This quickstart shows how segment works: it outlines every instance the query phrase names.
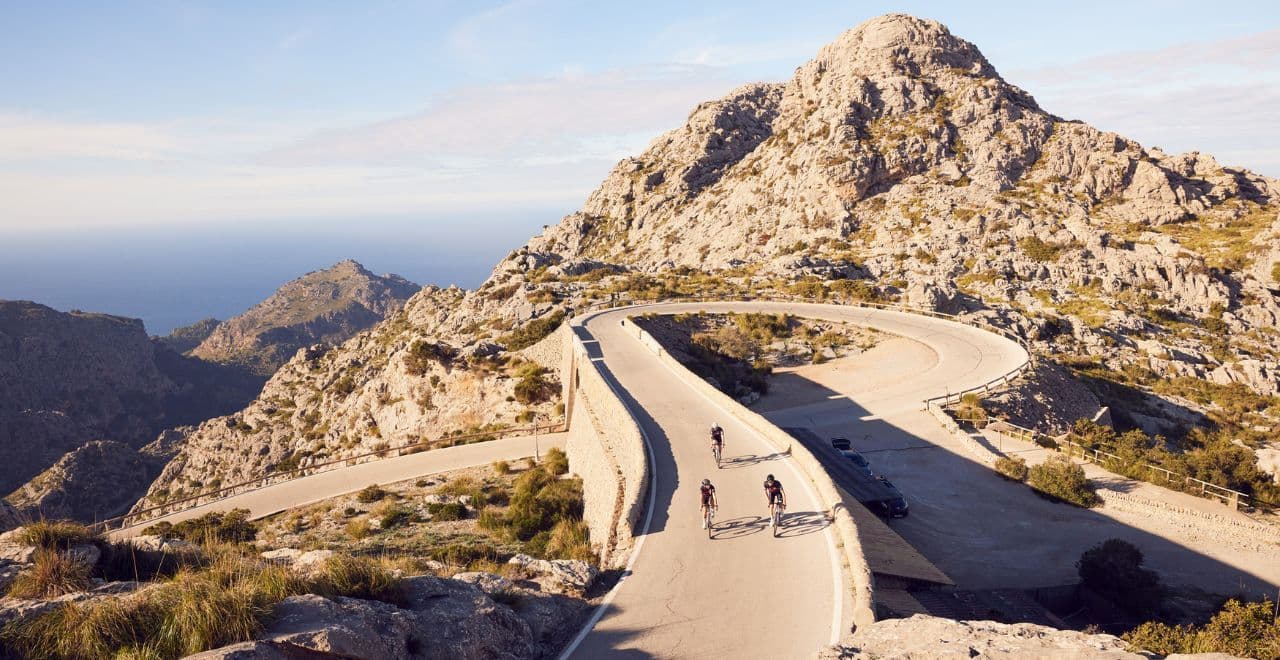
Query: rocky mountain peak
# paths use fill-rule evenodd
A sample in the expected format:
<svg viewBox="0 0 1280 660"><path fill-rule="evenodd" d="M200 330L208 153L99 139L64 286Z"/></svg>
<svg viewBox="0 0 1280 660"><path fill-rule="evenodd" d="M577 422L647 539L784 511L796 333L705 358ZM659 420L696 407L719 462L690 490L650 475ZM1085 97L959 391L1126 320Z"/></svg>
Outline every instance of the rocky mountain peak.
<svg viewBox="0 0 1280 660"><path fill-rule="evenodd" d="M844 33L831 43L823 47L811 64L825 71L870 76L884 76L905 75L915 77L925 76L944 71L979 77L996 77L995 70L974 44L954 36L939 22L899 13L893 13L871 19Z"/></svg>

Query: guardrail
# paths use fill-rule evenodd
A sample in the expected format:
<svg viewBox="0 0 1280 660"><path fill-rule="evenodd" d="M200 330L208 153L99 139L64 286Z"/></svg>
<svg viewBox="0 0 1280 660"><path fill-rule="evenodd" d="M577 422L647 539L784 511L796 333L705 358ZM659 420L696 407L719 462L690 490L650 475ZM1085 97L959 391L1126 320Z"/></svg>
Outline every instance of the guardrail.
<svg viewBox="0 0 1280 660"><path fill-rule="evenodd" d="M1163 482L1152 479L1144 480L1156 485L1175 486L1174 490L1196 494L1207 499L1214 499L1237 511L1242 503L1247 507L1250 498L1246 493L1221 486L1145 462L1132 463L1115 454L1082 445L1070 439L1074 434L1070 432L1055 437L1002 420L993 420L985 427L996 433L1064 453L1069 457L1078 457L1086 461L1097 464L1109 469L1113 466L1131 465L1148 471L1154 477L1158 474ZM974 421L958 417L959 421Z"/></svg>
<svg viewBox="0 0 1280 660"><path fill-rule="evenodd" d="M262 476L168 502L94 523L90 527L104 531L109 531L143 524L182 511L307 476L355 465L424 451L443 441L474 440L481 438L495 439L564 431L566 425L562 422L554 425L519 428L442 437L378 450L288 470L272 472Z"/></svg>

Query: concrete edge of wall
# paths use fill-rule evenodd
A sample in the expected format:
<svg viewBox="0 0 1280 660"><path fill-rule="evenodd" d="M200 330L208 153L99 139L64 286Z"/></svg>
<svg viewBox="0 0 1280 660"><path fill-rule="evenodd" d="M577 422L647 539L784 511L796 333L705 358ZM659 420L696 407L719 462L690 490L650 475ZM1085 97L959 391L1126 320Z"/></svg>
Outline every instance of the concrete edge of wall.
<svg viewBox="0 0 1280 660"><path fill-rule="evenodd" d="M627 319L625 325L650 351L691 387L706 395L744 424L764 438L780 452L788 454L801 468L814 487L823 503L827 507L837 533L852 584L854 605L853 621L856 626L868 625L875 622L875 611L872 575L859 541L857 526L830 476L811 452L788 434L757 413L750 410L694 374L667 353L654 338Z"/></svg>

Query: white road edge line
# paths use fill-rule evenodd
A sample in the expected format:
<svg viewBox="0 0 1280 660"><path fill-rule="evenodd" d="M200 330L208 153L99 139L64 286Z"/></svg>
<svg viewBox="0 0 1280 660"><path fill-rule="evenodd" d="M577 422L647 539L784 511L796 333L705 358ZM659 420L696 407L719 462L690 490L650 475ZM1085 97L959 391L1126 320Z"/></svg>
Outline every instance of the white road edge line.
<svg viewBox="0 0 1280 660"><path fill-rule="evenodd" d="M829 524L824 531L833 574L833 612L830 645L839 643L842 630L843 608L843 585L844 579L832 526ZM804 487L812 501L821 504L821 500L817 495L807 477L801 474L794 461L789 457L785 461L792 474ZM727 414L732 415L730 411L726 410L716 401L700 390L690 387L700 396L713 406L722 410ZM664 366L681 380L686 380L673 366L661 361ZM750 433L767 447L771 444L754 431Z"/></svg>
<svg viewBox="0 0 1280 660"><path fill-rule="evenodd" d="M557 656L558 660L567 660L601 619L630 575L649 532L655 502L658 479L656 469L656 461L650 439L639 419L610 379L604 379L614 394L627 410L635 422L645 443L646 452L650 467L650 475L646 511L642 529L620 579L610 590L572 641ZM604 311L581 320L584 330L587 321ZM597 368L592 363L591 368Z"/></svg>

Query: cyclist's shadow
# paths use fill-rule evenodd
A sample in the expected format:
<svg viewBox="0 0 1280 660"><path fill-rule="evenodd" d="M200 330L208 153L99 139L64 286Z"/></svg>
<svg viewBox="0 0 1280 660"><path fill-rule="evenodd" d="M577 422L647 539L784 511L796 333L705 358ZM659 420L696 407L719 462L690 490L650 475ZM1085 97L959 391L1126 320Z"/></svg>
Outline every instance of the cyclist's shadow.
<svg viewBox="0 0 1280 660"><path fill-rule="evenodd" d="M774 453L762 456L754 454L747 454L730 457L726 456L722 458L720 469L730 469L748 467L762 463L787 457L787 453Z"/></svg>
<svg viewBox="0 0 1280 660"><path fill-rule="evenodd" d="M808 512L783 513L776 536L780 538L788 538L801 536L821 531L829 527L831 523L830 518L823 512ZM767 519L763 522L768 523Z"/></svg>
<svg viewBox="0 0 1280 660"><path fill-rule="evenodd" d="M741 517L713 522L711 540L726 540L740 538L761 532L768 527L768 519L758 516L745 516Z"/></svg>

